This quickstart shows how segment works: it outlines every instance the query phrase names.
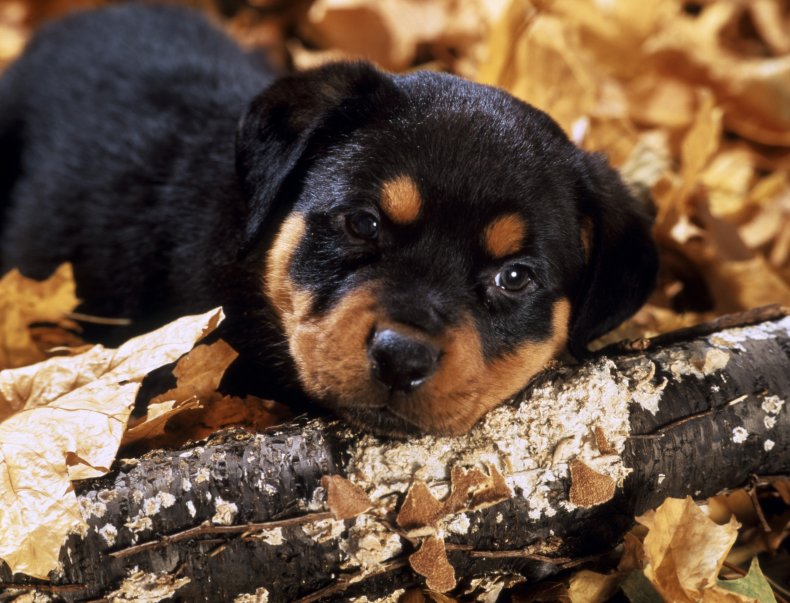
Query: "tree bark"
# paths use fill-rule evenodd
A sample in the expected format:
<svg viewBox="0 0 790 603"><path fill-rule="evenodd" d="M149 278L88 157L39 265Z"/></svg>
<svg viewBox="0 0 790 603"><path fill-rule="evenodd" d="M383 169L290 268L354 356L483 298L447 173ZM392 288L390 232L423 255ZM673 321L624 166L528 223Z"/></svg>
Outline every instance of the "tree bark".
<svg viewBox="0 0 790 603"><path fill-rule="evenodd" d="M75 484L88 528L70 536L61 553L62 568L45 584L14 574L0 563L0 601L33 589L61 601L113 600L262 601L314 601L366 596L368 600L396 600L406 587L423 584L425 574L431 587L468 598L492 594L515 581L550 575L614 548L637 516L672 495L702 498L745 484L758 475L790 474L790 413L785 402L790 396L790 319L778 307L747 313L651 340L609 347L579 365L555 367L541 375L511 402L491 412L468 435L457 438L422 437L400 442L361 434L338 421L304 419L260 434L229 430L186 450L152 452L139 459L120 460L110 476ZM353 510L352 495L341 489L332 494L326 475L344 475L371 500L368 511ZM442 540L452 569L442 562Z"/></svg>

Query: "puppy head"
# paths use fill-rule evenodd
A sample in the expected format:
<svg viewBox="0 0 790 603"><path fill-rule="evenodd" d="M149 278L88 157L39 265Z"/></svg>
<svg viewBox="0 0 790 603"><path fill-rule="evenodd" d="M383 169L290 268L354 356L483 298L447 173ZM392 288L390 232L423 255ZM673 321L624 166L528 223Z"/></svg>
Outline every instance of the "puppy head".
<svg viewBox="0 0 790 603"><path fill-rule="evenodd" d="M364 64L339 64L282 79L253 102L239 129L237 148L239 175L248 200L246 246L265 245L260 286L277 316L302 385L306 392L353 422L379 432L456 434L468 430L484 413L518 391L566 345L580 355L588 342L632 314L649 294L656 273L656 253L649 234L651 220L602 160L576 149L550 117L500 91L442 74L385 75Z"/></svg>

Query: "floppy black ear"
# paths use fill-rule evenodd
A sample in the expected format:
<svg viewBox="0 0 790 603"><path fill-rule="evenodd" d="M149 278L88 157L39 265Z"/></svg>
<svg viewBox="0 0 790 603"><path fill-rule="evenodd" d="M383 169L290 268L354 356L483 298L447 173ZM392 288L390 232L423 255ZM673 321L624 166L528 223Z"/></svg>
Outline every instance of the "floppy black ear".
<svg viewBox="0 0 790 603"><path fill-rule="evenodd" d="M299 177L298 170L304 159L312 153L319 139L340 139L355 128L360 127L374 110L389 98L390 102L397 90L390 77L365 62L333 64L280 78L252 101L239 124L236 140L236 170L248 204L248 213L243 245L247 249L258 234L264 222Z"/></svg>
<svg viewBox="0 0 790 603"><path fill-rule="evenodd" d="M580 201L580 218L587 264L584 276L574 299L569 339L569 350L576 358L586 355L588 343L618 325L638 310L653 290L658 272L658 253L651 231L654 215L653 208L630 193L616 172L608 166L604 156L584 153L581 160L583 179Z"/></svg>

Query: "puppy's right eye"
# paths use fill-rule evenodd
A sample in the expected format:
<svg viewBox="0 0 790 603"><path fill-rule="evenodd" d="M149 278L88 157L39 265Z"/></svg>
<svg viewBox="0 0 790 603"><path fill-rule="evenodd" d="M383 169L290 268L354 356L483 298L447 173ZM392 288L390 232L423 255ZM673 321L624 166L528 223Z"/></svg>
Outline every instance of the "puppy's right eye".
<svg viewBox="0 0 790 603"><path fill-rule="evenodd" d="M373 241L378 237L379 231L379 220L377 216L370 212L366 211L358 211L346 217L346 227L350 234L360 239L368 241Z"/></svg>

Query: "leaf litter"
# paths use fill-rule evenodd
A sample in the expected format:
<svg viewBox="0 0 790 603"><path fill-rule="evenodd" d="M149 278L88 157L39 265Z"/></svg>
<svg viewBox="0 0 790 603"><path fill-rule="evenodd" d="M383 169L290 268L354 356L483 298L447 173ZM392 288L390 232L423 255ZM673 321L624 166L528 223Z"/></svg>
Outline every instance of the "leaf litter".
<svg viewBox="0 0 790 603"><path fill-rule="evenodd" d="M305 67L334 59L364 56L391 70L444 69L499 86L549 112L575 141L587 149L606 153L638 195L652 197L657 207L656 235L661 249L662 269L658 291L638 314L605 340L648 336L706 320L722 313L772 303L790 304L790 112L790 17L782 0L746 2L661 0L639 3L626 0L508 0L459 2L455 0L319 0L292 7L264 0L255 0L236 10L226 24L247 46L266 46L275 59ZM0 279L0 367L11 369L0 372L0 429L4 471L20 471L9 458L24 451L23 433L32 433L52 454L24 475L3 478L0 496L13 496L0 507L0 548L24 480L52 480L52 493L70 492L68 477L96 475L110 466L139 383L147 362L112 365L122 349L84 348L70 315L77 303L68 267L61 267L47 284L36 284L13 272ZM704 601L737 601L761 598L715 582L733 528L711 528L690 503L669 502L648 519L650 540L628 535L619 577L596 578L594 572L578 572L569 584L543 587L555 600L600 601L622 582L625 593L648 589L678 597L702 596ZM228 351L199 345L189 360L181 358L177 388L150 404L147 415L126 432L126 441L165 445L206 435L221 425L237 423L263 427L288 414L270 401L221 397L197 371L191 378L189 366L217 353L219 366L229 359ZM15 58L35 25L75 7L101 5L101 0L31 2L10 0L0 4L0 68ZM79 523L79 515L54 498L38 501L42 512L58 515L50 534L42 532L49 550L1 551L0 556L40 576L56 561L56 540ZM729 552L734 561L753 549L776 553L788 535L787 517L768 518L774 530L765 538L743 516L747 501L737 509L743 539ZM85 431L63 429L62 416L85 412ZM711 547L698 550L691 535L710 528ZM79 355L51 358L54 349L66 346L83 351ZM674 556L676 537L696 553ZM200 0L192 3L219 14L215 2ZM720 498L709 501L710 510L729 508ZM787 493L787 482L776 481L771 491ZM760 582L758 567L741 579ZM48 522L30 522L31 528L45 530ZM451 600L434 592L430 600ZM445 506L436 500L436 515Z"/></svg>

